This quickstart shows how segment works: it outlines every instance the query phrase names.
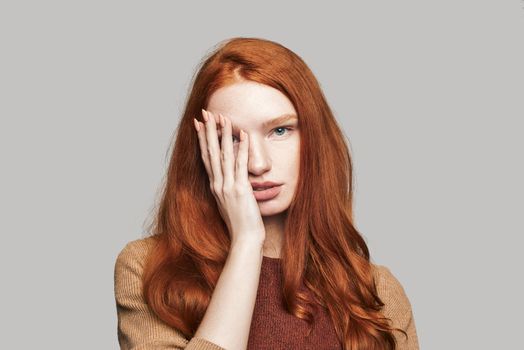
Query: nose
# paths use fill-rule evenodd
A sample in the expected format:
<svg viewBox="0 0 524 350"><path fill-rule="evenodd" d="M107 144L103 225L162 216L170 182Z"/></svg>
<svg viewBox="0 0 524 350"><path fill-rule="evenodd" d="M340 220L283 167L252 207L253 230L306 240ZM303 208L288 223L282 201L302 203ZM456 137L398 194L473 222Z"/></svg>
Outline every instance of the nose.
<svg viewBox="0 0 524 350"><path fill-rule="evenodd" d="M258 140L256 137L250 137L249 143L248 166L248 172L254 175L260 175L267 171L271 169L271 161L269 153L264 144L263 141Z"/></svg>

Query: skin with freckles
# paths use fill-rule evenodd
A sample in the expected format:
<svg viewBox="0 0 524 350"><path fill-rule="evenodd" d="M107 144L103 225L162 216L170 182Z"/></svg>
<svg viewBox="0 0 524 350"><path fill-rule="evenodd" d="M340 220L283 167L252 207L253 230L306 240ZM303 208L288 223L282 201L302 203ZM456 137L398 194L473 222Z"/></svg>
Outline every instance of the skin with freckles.
<svg viewBox="0 0 524 350"><path fill-rule="evenodd" d="M264 246L264 256L279 257L284 227L284 221L295 191L299 174L300 150L300 138L297 112L291 102L282 92L269 86L251 81L242 81L218 89L211 96L205 109L216 115L221 114L231 122L234 154L237 155L241 129L249 135L249 146L247 166L248 180L257 182L270 181L283 184L280 192L275 198L264 201L257 201L264 224L266 235ZM218 137L222 137L219 130Z"/></svg>

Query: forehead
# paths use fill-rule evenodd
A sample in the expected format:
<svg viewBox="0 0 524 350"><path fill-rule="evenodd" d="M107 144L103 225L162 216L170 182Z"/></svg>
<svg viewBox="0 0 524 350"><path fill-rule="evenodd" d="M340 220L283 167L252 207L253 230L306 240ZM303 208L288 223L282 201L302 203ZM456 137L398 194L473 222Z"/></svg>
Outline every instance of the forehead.
<svg viewBox="0 0 524 350"><path fill-rule="evenodd" d="M292 103L283 93L278 90L266 85L250 81L242 81L221 88L217 90L211 95L207 108L214 114L220 113L231 120L233 124L244 128L269 126L269 122L275 118L282 117L282 119L274 122L286 122L286 116L296 116L296 111Z"/></svg>

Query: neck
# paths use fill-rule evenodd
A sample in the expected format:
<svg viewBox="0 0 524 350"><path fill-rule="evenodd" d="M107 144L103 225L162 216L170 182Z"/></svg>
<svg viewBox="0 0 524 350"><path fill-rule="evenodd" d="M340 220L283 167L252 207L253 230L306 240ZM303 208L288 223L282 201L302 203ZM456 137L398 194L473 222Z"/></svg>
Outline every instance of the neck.
<svg viewBox="0 0 524 350"><path fill-rule="evenodd" d="M265 230L266 236L263 247L263 255L266 256L276 258L280 258L281 254L281 250L284 232L285 212L276 215L268 216L264 216L263 219Z"/></svg>

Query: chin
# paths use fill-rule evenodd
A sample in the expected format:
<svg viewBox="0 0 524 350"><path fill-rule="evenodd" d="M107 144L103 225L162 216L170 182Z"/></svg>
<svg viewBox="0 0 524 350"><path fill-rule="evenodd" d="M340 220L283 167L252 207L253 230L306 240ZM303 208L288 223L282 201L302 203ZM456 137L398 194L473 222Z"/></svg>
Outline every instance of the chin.
<svg viewBox="0 0 524 350"><path fill-rule="evenodd" d="M271 216L281 214L286 211L289 207L289 205L284 205L286 204L279 201L270 201L272 200L265 202L258 202L259 207L261 215L262 216Z"/></svg>

